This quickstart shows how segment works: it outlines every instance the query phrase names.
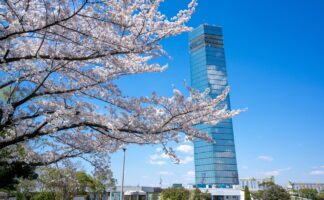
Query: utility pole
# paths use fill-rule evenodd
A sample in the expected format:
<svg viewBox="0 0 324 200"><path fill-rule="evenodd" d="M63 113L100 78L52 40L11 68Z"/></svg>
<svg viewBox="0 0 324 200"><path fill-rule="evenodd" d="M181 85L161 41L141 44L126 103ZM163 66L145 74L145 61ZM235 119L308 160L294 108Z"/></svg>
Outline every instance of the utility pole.
<svg viewBox="0 0 324 200"><path fill-rule="evenodd" d="M125 164L125 160L126 148L121 149L123 150L123 161L122 174L122 178L121 193L121 200L124 200L124 178Z"/></svg>

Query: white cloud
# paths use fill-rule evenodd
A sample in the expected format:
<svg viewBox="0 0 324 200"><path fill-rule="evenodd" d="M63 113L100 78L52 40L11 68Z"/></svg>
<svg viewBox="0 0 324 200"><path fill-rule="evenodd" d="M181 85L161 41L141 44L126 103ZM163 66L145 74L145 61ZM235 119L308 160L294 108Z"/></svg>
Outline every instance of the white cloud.
<svg viewBox="0 0 324 200"><path fill-rule="evenodd" d="M167 163L165 161L159 160L150 160L150 162L149 163L153 165L164 165Z"/></svg>
<svg viewBox="0 0 324 200"><path fill-rule="evenodd" d="M160 148L159 146L157 149L156 147L156 152L161 152L162 150L161 146Z"/></svg>
<svg viewBox="0 0 324 200"><path fill-rule="evenodd" d="M159 156L161 156L161 158L165 159L170 158L169 155L168 155L164 153L163 153Z"/></svg>
<svg viewBox="0 0 324 200"><path fill-rule="evenodd" d="M257 159L269 161L273 161L274 159L273 158L269 156L262 155L257 157L259 158Z"/></svg>
<svg viewBox="0 0 324 200"><path fill-rule="evenodd" d="M234 155L234 153L232 152L219 152L217 153L219 157L233 157Z"/></svg>
<svg viewBox="0 0 324 200"><path fill-rule="evenodd" d="M324 169L324 165L320 166L315 166L311 168L315 169Z"/></svg>
<svg viewBox="0 0 324 200"><path fill-rule="evenodd" d="M150 155L150 160L157 160L161 157L157 154L152 154L154 155Z"/></svg>
<svg viewBox="0 0 324 200"><path fill-rule="evenodd" d="M282 172L289 171L292 169L290 168L282 168L284 169L279 169L265 172L261 173L265 176L279 176Z"/></svg>
<svg viewBox="0 0 324 200"><path fill-rule="evenodd" d="M309 173L312 175L324 175L324 170L314 170Z"/></svg>
<svg viewBox="0 0 324 200"><path fill-rule="evenodd" d="M154 154L150 155L150 160L157 160L166 159L170 158L170 156L164 153L160 153L162 154Z"/></svg>
<svg viewBox="0 0 324 200"><path fill-rule="evenodd" d="M187 156L183 159L182 160L181 158L179 163L181 164L185 164L189 163L193 161L193 157L191 156Z"/></svg>
<svg viewBox="0 0 324 200"><path fill-rule="evenodd" d="M248 169L248 166L242 166L242 169Z"/></svg>
<svg viewBox="0 0 324 200"><path fill-rule="evenodd" d="M167 154L163 152L164 153L156 153L149 156L149 163L153 165L164 165L168 163L166 162L172 160L172 158ZM177 151L180 151L188 153L192 152L192 146L188 145L180 145L177 149ZM193 161L193 157L191 156L186 156L183 158L178 158L180 159L179 164L185 164L189 163Z"/></svg>
<svg viewBox="0 0 324 200"><path fill-rule="evenodd" d="M183 145L180 145L175 149L180 152L189 154L193 154L193 146L191 145L181 144Z"/></svg>
<svg viewBox="0 0 324 200"><path fill-rule="evenodd" d="M185 181L191 182L194 181L195 177L195 172L193 171L187 171L185 175L184 176Z"/></svg>
<svg viewBox="0 0 324 200"><path fill-rule="evenodd" d="M189 176L195 176L195 172L193 171L188 171L187 174Z"/></svg>
<svg viewBox="0 0 324 200"><path fill-rule="evenodd" d="M152 154L154 155L150 155L149 159L150 157L149 163L153 165L164 165L167 163L163 160L162 160L161 156L158 154Z"/></svg>
<svg viewBox="0 0 324 200"><path fill-rule="evenodd" d="M175 174L173 172L165 171L160 171L159 174L162 175L169 176Z"/></svg>

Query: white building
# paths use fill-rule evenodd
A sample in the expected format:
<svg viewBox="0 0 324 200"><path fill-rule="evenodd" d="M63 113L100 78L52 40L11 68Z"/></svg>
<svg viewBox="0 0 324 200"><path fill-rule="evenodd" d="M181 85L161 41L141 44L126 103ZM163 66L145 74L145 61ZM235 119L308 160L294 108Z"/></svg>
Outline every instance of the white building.
<svg viewBox="0 0 324 200"><path fill-rule="evenodd" d="M154 187L136 186L125 186L124 189L124 199L127 200L154 200L158 199L159 195L162 190L160 187ZM120 200L121 198L121 187L117 185L116 190L112 191L109 192L109 196L108 200Z"/></svg>
<svg viewBox="0 0 324 200"><path fill-rule="evenodd" d="M250 191L255 191L267 189L268 186L264 183L268 183L270 182L274 183L275 181L273 175L272 177L266 178L251 178L239 179L239 187L240 189L244 189L246 185L248 187Z"/></svg>
<svg viewBox="0 0 324 200"><path fill-rule="evenodd" d="M308 189L313 189L317 190L318 194L319 193L322 191L324 191L324 183L306 183L290 182L289 180L288 184L287 189L291 191L298 191L298 190L307 188Z"/></svg>
<svg viewBox="0 0 324 200"><path fill-rule="evenodd" d="M202 193L206 192L211 194L212 198L212 200L244 200L244 191L240 190L241 189L227 188L199 188Z"/></svg>

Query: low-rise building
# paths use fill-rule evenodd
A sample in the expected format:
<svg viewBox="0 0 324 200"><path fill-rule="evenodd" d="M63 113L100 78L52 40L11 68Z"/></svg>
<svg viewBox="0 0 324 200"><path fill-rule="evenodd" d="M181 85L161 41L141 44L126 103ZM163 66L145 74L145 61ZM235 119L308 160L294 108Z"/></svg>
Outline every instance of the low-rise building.
<svg viewBox="0 0 324 200"><path fill-rule="evenodd" d="M211 194L212 198L212 200L244 200L244 193L243 191L239 189L229 188L217 188L213 187L215 188L199 188L202 193L206 192Z"/></svg>
<svg viewBox="0 0 324 200"><path fill-rule="evenodd" d="M124 199L127 200L157 200L162 190L160 187L155 187L135 186L124 186ZM109 196L108 200L120 200L121 194L121 187L119 186L117 186L115 190L111 191L109 191Z"/></svg>
<svg viewBox="0 0 324 200"><path fill-rule="evenodd" d="M0 200L6 200L8 198L8 194L5 192L0 191Z"/></svg>
<svg viewBox="0 0 324 200"><path fill-rule="evenodd" d="M172 188L183 188L183 185L180 183L173 183L172 186Z"/></svg>
<svg viewBox="0 0 324 200"><path fill-rule="evenodd" d="M272 176L273 177L263 178L249 178L239 179L239 187L240 189L244 189L246 185L248 187L250 191L255 191L267 189L269 187L269 183L275 183L274 177Z"/></svg>
<svg viewBox="0 0 324 200"><path fill-rule="evenodd" d="M313 189L317 190L318 194L319 193L322 191L324 191L324 183L307 183L297 182L293 182L289 181L288 184L287 188L288 190L294 192L292 191L297 191L301 189Z"/></svg>

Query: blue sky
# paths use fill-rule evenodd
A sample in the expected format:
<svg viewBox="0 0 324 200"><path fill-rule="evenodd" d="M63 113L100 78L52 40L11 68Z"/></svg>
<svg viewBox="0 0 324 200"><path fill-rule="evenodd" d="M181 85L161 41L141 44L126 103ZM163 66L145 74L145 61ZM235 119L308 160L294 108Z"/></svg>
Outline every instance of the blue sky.
<svg viewBox="0 0 324 200"><path fill-rule="evenodd" d="M249 108L246 112L234 118L234 128L239 174L240 178L253 177L262 177L273 175L279 184L286 185L288 180L306 182L324 182L324 66L324 1L320 0L283 0L260 1L256 0L199 0L196 12L188 25L195 27L202 23L219 25L223 27L226 57L231 93L232 108ZM127 152L125 185L159 185L161 176L163 185L168 185L175 182L190 183L194 182L193 176L194 166L190 149L190 142L172 146L176 148L184 164L175 165L163 156L157 146L129 146ZM188 44L188 33L163 41L163 45L172 58L163 58L158 61L169 64L169 69L162 73L131 76L119 81L120 86L127 95L149 95L153 90L162 95L170 96L172 92L172 85L182 89L184 80L190 83ZM166 0L160 9L170 17L178 10L186 7L188 0L182 0L176 1ZM112 155L112 168L115 176L121 184L122 155L120 151Z"/></svg>

